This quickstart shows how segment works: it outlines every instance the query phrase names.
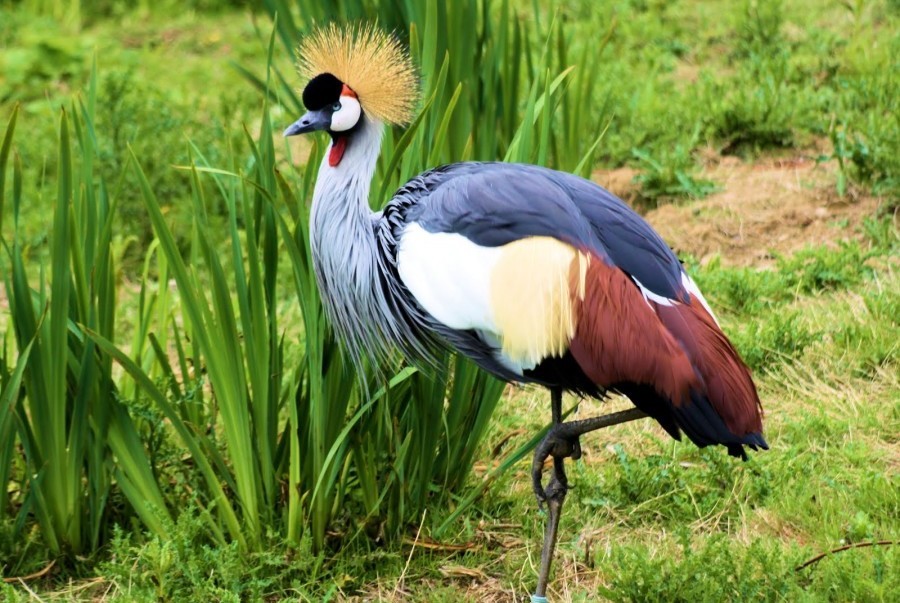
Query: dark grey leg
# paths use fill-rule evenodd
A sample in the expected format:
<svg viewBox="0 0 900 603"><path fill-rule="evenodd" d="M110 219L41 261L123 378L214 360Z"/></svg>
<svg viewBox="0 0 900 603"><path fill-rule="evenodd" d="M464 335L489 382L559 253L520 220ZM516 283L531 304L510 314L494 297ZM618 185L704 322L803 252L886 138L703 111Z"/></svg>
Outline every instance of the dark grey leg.
<svg viewBox="0 0 900 603"><path fill-rule="evenodd" d="M560 446L555 446L546 436L537 447L533 459L532 472L533 486L541 508L546 501L548 508L548 515L543 542L538 582L533 599L539 601L545 597L549 574L557 539L559 521L568 486L564 468L564 459L575 451L568 449L564 443ZM553 425L548 435L562 424L562 390L554 387L551 391L551 401ZM553 467L546 491L542 486L541 479L545 459L552 454L553 457Z"/></svg>
<svg viewBox="0 0 900 603"><path fill-rule="evenodd" d="M597 417L565 423L561 422L561 390L554 388L551 392L553 426L535 450L532 466L532 478L534 491L540 506L546 503L548 508L548 516L542 549L538 582L532 601L536 603L546 601L546 589L558 534L558 527L564 501L569 487L564 469L565 458L570 457L576 459L580 458L581 452L579 439L581 435L601 428L642 418L648 416L636 408ZM550 456L553 456L553 468L546 490L541 484L544 461Z"/></svg>

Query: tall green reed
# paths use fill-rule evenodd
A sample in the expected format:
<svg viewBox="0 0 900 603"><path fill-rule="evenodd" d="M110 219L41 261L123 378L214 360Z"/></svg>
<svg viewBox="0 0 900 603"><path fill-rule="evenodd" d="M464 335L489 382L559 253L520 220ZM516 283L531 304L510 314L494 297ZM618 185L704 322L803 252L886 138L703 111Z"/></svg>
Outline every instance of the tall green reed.
<svg viewBox="0 0 900 603"><path fill-rule="evenodd" d="M517 18L507 1L465 0L452 6L432 0L411 0L387 5L363 0L341 3L271 0L266 3L285 51L292 53L303 31L328 21L377 21L380 26L394 31L407 42L421 78L423 100L419 115L406 130L388 130L372 189L371 206L380 208L398 186L419 172L442 163L470 159L518 161L553 165L587 174L602 131L596 122L589 121L596 113L582 110L583 99L571 99L566 90L586 94L597 69L586 50L580 57L582 65L574 66L570 56L567 31L555 20L544 29ZM502 384L478 370L465 359L445 357L439 369L426 374L414 373L359 420L363 428L351 435L354 463L347 466L347 478L358 482L362 507L369 521L386 521L387 533L395 533L422 512L425 507L462 487L502 391ZM299 115L304 109L294 90L293 76L275 72L279 99ZM307 164L306 179L317 164L314 155ZM333 356L339 357L330 338L326 340ZM389 464L389 472L380 468L378 458ZM249 78L262 89L262 80Z"/></svg>
<svg viewBox="0 0 900 603"><path fill-rule="evenodd" d="M3 273L13 335L19 351L15 370L5 378L2 399L3 418L0 422L0 477L5 489L11 477L20 483L14 507L17 529L22 530L31 515L40 526L44 541L54 553L79 553L97 548L105 535L110 510L107 502L115 479L149 527L161 530L160 516L165 513L162 496L129 413L119 401L110 358L101 355L85 333L87 328L109 338L115 337L116 282L112 240L112 223L115 207L104 181L95 171L96 150L94 126L96 78L92 77L85 100L73 101L69 110L61 113L58 138L57 191L49 240L49 268L42 259L37 272L28 269L29 251L19 236L19 209L23 201L22 170L15 155L13 171L13 231L11 242L1 235L10 268ZM0 172L5 174L17 116L15 111L6 130L0 158ZM12 476L16 440L21 447L24 468ZM0 199L5 198L5 187L0 185ZM3 510L11 510L7 500Z"/></svg>
<svg viewBox="0 0 900 603"><path fill-rule="evenodd" d="M246 134L227 166L210 165L198 148L184 174L191 180L192 234L186 251L180 247L136 156L131 162L155 237L147 251L132 332L117 333L114 234L115 196L96 172L95 82L92 78L86 98L63 115L60 122L58 188L48 269L30 270L14 223L12 241L4 244L12 267L3 278L10 300L16 355L0 352L1 408L15 408L14 419L2 414L0 449L0 478L18 480L23 487L0 511L14 511L21 528L34 516L52 550L86 551L102 542L110 522L109 496L119 490L148 529L163 535L182 496L159 478L176 461L189 477L192 502L205 519L214 542L236 541L244 550L258 549L272 530L322 551L332 530L350 537L374 531L390 539L463 488L504 386L462 358L446 356L427 375L395 361L364 374L365 389L344 361L324 316L310 260L307 207L323 148L315 143L303 169L286 169L276 153L267 100L257 135ZM403 25L422 73L424 100L420 114L409 129L387 133L371 201L377 207L407 178L434 164L468 158L526 161L590 169L591 133L579 154L561 143L560 124L579 130L569 93L585 87L581 68L569 68L561 24L539 31L519 22L505 2L498 9L474 0L466 5L477 25L450 14L435 1L410 3L392 18ZM299 111L286 77L272 68L275 34L268 45L268 76L254 79L269 99L279 97ZM0 178L12 156L14 222L22 199L21 170L11 144L16 118L14 113L0 147ZM187 450L187 461L156 458L149 431L156 429L170 443ZM135 412L149 402L162 419L152 426ZM207 209L211 199L226 210L224 227ZM5 201L5 180L0 180L0 217Z"/></svg>

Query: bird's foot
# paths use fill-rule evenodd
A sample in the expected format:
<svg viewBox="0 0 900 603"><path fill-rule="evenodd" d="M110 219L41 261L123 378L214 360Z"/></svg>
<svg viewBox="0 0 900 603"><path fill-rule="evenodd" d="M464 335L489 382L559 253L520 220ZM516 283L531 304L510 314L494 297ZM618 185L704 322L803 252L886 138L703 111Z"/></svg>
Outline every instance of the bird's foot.
<svg viewBox="0 0 900 603"><path fill-rule="evenodd" d="M564 458L580 459L582 453L578 434L572 434L565 423L558 423L553 426L536 448L533 456L532 473L533 488L539 507L543 508L544 503L564 496L569 487L564 469ZM554 458L554 467L545 490L542 484L543 468L545 462L548 457Z"/></svg>

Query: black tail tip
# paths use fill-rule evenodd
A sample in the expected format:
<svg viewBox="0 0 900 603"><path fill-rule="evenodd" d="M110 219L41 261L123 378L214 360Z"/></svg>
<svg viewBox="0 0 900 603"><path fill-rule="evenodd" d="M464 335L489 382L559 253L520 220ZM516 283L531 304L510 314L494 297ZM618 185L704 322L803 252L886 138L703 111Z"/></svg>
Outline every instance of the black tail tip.
<svg viewBox="0 0 900 603"><path fill-rule="evenodd" d="M748 457L745 450L743 446L739 444L727 444L728 455L738 458L744 461L748 461Z"/></svg>
<svg viewBox="0 0 900 603"><path fill-rule="evenodd" d="M746 452L743 446L745 445L755 451L764 450L768 450L769 446L763 437L761 433L751 433L743 437L740 444L727 444L728 455L747 461L748 457Z"/></svg>

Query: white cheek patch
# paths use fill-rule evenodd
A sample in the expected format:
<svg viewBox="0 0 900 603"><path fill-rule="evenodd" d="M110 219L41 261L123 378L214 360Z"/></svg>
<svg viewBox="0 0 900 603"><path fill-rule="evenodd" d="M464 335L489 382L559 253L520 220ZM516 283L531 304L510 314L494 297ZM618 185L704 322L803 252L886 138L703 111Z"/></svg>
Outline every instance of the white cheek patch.
<svg viewBox="0 0 900 603"><path fill-rule="evenodd" d="M361 113L361 107L359 101L351 96L343 95L340 98L341 108L332 114L330 129L335 132L341 132L349 130L355 126L359 120Z"/></svg>

